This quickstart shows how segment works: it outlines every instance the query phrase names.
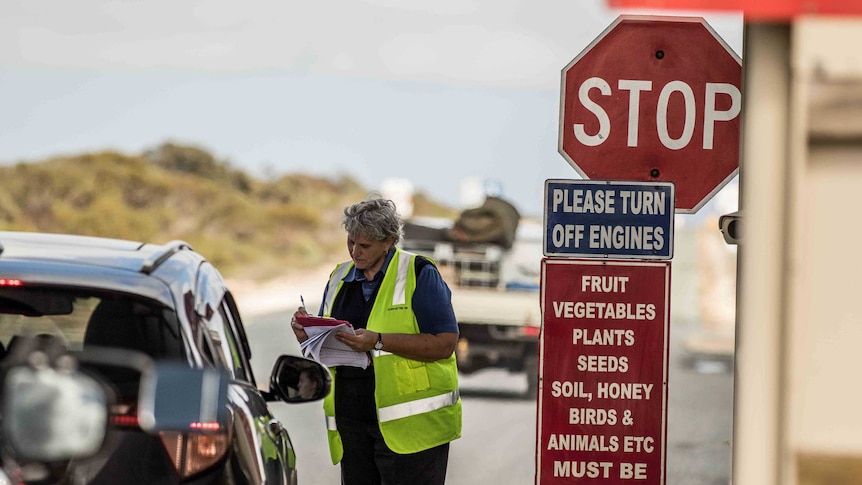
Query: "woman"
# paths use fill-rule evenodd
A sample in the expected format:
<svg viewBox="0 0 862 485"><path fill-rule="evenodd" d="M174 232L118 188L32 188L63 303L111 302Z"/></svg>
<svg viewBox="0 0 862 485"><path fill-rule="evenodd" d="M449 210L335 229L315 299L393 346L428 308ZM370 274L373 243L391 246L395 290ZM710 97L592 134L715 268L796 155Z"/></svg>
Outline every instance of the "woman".
<svg viewBox="0 0 862 485"><path fill-rule="evenodd" d="M444 484L448 459L449 443L461 434L461 408L454 351L458 338L458 329L451 303L451 292L435 266L429 259L396 248L403 235L403 224L392 201L373 198L345 208L342 224L347 233L347 246L351 260L338 265L332 273L324 293L320 315L350 321L356 334L341 332L336 337L355 351L368 353L370 365L366 368L339 366L332 368L334 390L324 402L331 455L334 464L341 462L342 484L350 485ZM292 328L300 343L309 337L294 318ZM306 313L301 306L294 316Z"/></svg>

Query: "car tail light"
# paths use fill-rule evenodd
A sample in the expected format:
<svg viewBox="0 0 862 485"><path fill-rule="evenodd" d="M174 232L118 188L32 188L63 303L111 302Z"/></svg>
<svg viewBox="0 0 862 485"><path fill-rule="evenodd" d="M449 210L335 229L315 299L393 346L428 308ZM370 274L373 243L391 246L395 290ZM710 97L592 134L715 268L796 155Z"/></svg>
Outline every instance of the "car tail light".
<svg viewBox="0 0 862 485"><path fill-rule="evenodd" d="M111 415L110 422L111 420L111 424L117 427L124 427L139 428L139 423L137 415Z"/></svg>
<svg viewBox="0 0 862 485"><path fill-rule="evenodd" d="M538 337L540 333L540 327L530 325L526 325L522 327L522 335L529 337Z"/></svg>
<svg viewBox="0 0 862 485"><path fill-rule="evenodd" d="M181 478L186 478L205 470L220 461L225 455L231 443L230 425L222 428L216 423L193 423L189 426L203 431L186 433L162 431L159 435L170 459ZM127 406L115 406L110 419L112 425L121 428L129 428L140 429L138 418L134 411Z"/></svg>
<svg viewBox="0 0 862 485"><path fill-rule="evenodd" d="M230 446L230 426L220 432L194 432L188 433L166 432L160 432L160 437L170 458L181 478L186 478L205 470L217 463L224 457Z"/></svg>

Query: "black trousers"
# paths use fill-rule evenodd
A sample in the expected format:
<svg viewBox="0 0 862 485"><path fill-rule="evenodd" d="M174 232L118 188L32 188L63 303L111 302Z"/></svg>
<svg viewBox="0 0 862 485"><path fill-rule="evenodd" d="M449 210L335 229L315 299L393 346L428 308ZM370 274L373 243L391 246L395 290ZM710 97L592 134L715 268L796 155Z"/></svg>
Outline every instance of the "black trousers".
<svg viewBox="0 0 862 485"><path fill-rule="evenodd" d="M448 460L449 443L413 454L397 454L387 447L377 424L344 417L336 417L338 429L343 445L344 453L341 463L342 485L444 485Z"/></svg>

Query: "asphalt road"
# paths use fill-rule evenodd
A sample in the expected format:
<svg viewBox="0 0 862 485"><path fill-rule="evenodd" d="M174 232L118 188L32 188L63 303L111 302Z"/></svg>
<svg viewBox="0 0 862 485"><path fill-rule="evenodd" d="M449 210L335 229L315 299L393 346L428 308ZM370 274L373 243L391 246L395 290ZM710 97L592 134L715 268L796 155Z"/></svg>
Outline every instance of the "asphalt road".
<svg viewBox="0 0 862 485"><path fill-rule="evenodd" d="M527 384L522 375L490 370L461 378L464 419L462 438L452 443L447 483L451 485L498 484L533 484L535 470L536 402L519 397ZM696 370L679 348L679 341L698 328L694 323L679 320L672 323L671 366L669 380L667 483L675 485L696 485L729 484L730 470L733 377L728 368L717 364L701 363ZM331 465L326 444L322 408L319 402L300 404L273 403L271 408L288 430L296 450L301 485L331 485L339 483L338 468ZM282 353L299 355L299 349L288 326L289 313L279 313L250 319L246 323L253 354L252 362L259 386L265 386L275 357Z"/></svg>

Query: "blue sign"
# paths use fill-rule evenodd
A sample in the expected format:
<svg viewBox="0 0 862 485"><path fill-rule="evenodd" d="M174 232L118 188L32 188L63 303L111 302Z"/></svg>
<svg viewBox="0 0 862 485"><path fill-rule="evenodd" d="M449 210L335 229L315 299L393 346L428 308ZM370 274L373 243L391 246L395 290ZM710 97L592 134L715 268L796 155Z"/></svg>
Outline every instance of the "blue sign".
<svg viewBox="0 0 862 485"><path fill-rule="evenodd" d="M560 256L618 259L671 259L673 255L674 197L674 183L663 182L609 181L591 180L545 180L544 238L544 255L549 257Z"/></svg>

